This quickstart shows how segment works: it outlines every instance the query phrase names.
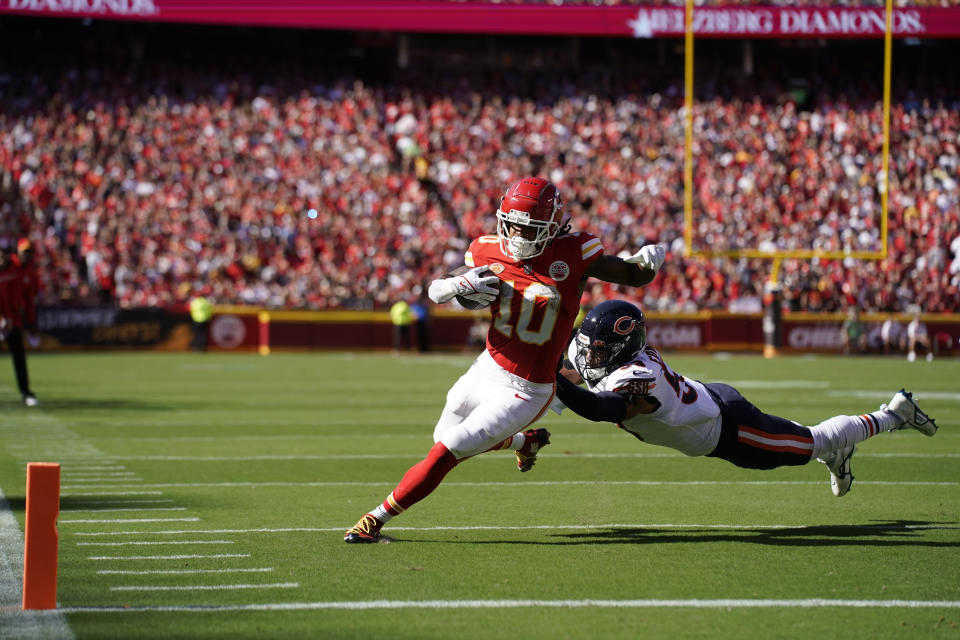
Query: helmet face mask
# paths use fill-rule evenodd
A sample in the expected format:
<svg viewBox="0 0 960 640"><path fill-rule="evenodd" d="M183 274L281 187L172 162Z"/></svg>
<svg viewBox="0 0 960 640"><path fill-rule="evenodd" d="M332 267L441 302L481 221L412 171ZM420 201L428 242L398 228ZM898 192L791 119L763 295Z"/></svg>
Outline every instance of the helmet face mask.
<svg viewBox="0 0 960 640"><path fill-rule="evenodd" d="M623 301L615 300L602 303L589 312L583 322L576 336L576 346L575 365L578 372L590 386L594 386L610 373L628 363L636 352L644 348L646 341L645 320L641 311L633 305Z"/></svg>
<svg viewBox="0 0 960 640"><path fill-rule="evenodd" d="M542 178L525 178L511 185L504 195L497 213L497 231L502 251L518 260L527 260L540 255L546 247L560 232L564 222L562 215L563 204L562 199L555 185Z"/></svg>

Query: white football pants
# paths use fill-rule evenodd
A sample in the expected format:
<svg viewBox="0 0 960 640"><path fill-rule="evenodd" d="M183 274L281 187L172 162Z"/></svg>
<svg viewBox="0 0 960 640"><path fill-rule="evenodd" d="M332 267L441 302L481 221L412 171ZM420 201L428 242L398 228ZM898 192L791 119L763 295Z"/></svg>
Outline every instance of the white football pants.
<svg viewBox="0 0 960 640"><path fill-rule="evenodd" d="M484 351L448 391L445 406L434 431L434 441L443 443L457 459L463 459L483 452L507 438L521 431L539 419L549 406L554 394L554 384L534 383L507 372L496 363L488 352Z"/></svg>

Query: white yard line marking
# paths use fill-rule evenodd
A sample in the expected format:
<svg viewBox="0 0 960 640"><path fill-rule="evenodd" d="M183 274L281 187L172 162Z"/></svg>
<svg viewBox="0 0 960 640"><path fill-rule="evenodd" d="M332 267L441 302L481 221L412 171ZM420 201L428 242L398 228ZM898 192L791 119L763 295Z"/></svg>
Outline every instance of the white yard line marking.
<svg viewBox="0 0 960 640"><path fill-rule="evenodd" d="M72 477L85 477L89 476L106 477L123 477L136 476L138 473L131 471L117 471L113 472L103 471L80 471L72 469L68 467L62 467L63 474Z"/></svg>
<svg viewBox="0 0 960 640"><path fill-rule="evenodd" d="M609 600L580 599L576 600L460 600L392 601L388 600L360 601L300 602L267 604L155 606L66 607L58 610L66 614L87 613L172 612L277 611L399 609L481 609L546 607L557 608L805 608L920 608L953 609L960 608L960 601L800 599L793 600L755 599L729 599L707 600L685 599Z"/></svg>
<svg viewBox="0 0 960 640"><path fill-rule="evenodd" d="M173 499L136 499L134 500L78 500L72 503L77 506L91 506L100 505L123 504L145 504L168 503L172 503ZM65 511L72 510L70 506L62 506L60 511Z"/></svg>
<svg viewBox="0 0 960 640"><path fill-rule="evenodd" d="M815 529L860 530L867 532L873 530L885 532L893 530L947 530L960 529L960 525L919 524L915 525L897 523L886 525L804 525L724 524L632 523L599 523L595 524L561 525L497 525L409 527L389 525L389 531L424 531L446 530L453 531L490 530L584 530L617 528L640 529L710 529L751 531L768 530ZM214 535L227 534L286 533L309 533L345 531L349 524L336 527L253 528L248 529L172 530L150 531L75 532L71 535L88 537L136 535L180 535L195 534Z"/></svg>
<svg viewBox="0 0 960 640"><path fill-rule="evenodd" d="M65 481L63 485L64 488L76 488L80 484L90 482L90 483L99 482L116 482L120 481L127 482L143 482L142 478L135 477L119 478L115 478L102 476L90 477L75 477L64 474L63 480Z"/></svg>
<svg viewBox="0 0 960 640"><path fill-rule="evenodd" d="M881 400L888 403L892 395L889 391L881 391L861 389L852 389L850 390L832 390L824 392L824 395L832 397L848 397L852 398ZM925 400L943 400L960 401L960 393L954 392L932 391L920 391L912 390L917 400L922 403Z"/></svg>
<svg viewBox="0 0 960 640"><path fill-rule="evenodd" d="M829 381L791 380L733 380L725 382L735 388L750 389L823 389L830 387ZM885 394L889 396L892 394L888 392Z"/></svg>
<svg viewBox="0 0 960 640"><path fill-rule="evenodd" d="M101 570L97 571L97 575L182 575L205 574L238 573L265 573L274 571L274 567L266 567L264 568L233 568L211 569L155 570Z"/></svg>
<svg viewBox="0 0 960 640"><path fill-rule="evenodd" d="M69 507L61 510L64 512L77 513L104 513L127 512L133 511L137 512L174 511L185 511L187 507L134 507L122 508L100 509L74 509Z"/></svg>
<svg viewBox="0 0 960 640"><path fill-rule="evenodd" d="M138 456L136 460L149 461L180 462L240 462L263 461L305 461L368 460L398 460L423 459L423 454L331 454L327 455L262 455L240 456ZM686 460L690 458L680 453L664 452L612 452L610 453L586 453L540 454L545 459L557 459L604 458L643 459L674 458L680 460ZM933 459L944 458L960 458L960 453L879 453L857 452L858 459L867 457L888 458L929 458ZM478 456L472 460L490 460L501 461L503 456Z"/></svg>
<svg viewBox="0 0 960 640"><path fill-rule="evenodd" d="M59 520L59 524L104 524L127 523L145 523L168 522L196 522L201 519L197 517L189 517L185 518L153 518L131 519L105 519L101 520L95 519L63 519Z"/></svg>
<svg viewBox="0 0 960 640"><path fill-rule="evenodd" d="M82 492L75 492L61 491L61 497L70 497L79 498L94 497L117 496L155 495L163 495L163 491L154 490L150 491L112 491L100 493Z"/></svg>
<svg viewBox="0 0 960 640"><path fill-rule="evenodd" d="M481 487L512 487L585 485L606 486L624 485L635 486L755 486L822 485L823 481L650 481L636 480L614 481L574 480L572 481L528 481L506 482L445 482L442 486ZM320 482L222 482L200 483L158 483L145 486L160 488L202 488L313 487L379 487L396 485L396 480L381 482L358 482L342 481ZM872 485L883 486L938 486L951 487L960 486L960 482L949 481L937 482L907 481L857 481L858 486ZM97 488L108 488L109 484Z"/></svg>
<svg viewBox="0 0 960 640"><path fill-rule="evenodd" d="M211 540L207 541L203 540L195 541L138 541L116 542L78 542L76 546L115 546L113 547L126 546L175 545L221 545L234 544L234 541L222 540Z"/></svg>
<svg viewBox="0 0 960 640"><path fill-rule="evenodd" d="M94 556L88 557L88 560L106 560L110 561L119 560L171 560L194 559L213 559L236 558L249 558L252 554L213 554L209 555L197 554L187 554L185 555L142 556Z"/></svg>
<svg viewBox="0 0 960 640"><path fill-rule="evenodd" d="M209 591L232 590L263 589L296 588L300 587L299 583L272 583L270 584L231 584L209 585L183 585L161 586L141 586L137 585L127 586L116 586L110 587L110 591Z"/></svg>

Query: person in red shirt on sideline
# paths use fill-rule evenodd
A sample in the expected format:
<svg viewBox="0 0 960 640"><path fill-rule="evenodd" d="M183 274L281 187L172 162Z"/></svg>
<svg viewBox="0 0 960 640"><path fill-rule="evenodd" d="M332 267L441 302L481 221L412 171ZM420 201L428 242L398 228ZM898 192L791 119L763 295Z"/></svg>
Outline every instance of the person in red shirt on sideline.
<svg viewBox="0 0 960 640"><path fill-rule="evenodd" d="M434 444L425 459L410 468L384 502L363 516L343 537L346 543L377 543L382 525L432 493L450 470L463 460L491 450L514 449L521 473L533 467L538 451L549 443L549 433L543 428L527 429L545 413L554 396L556 368L571 333L585 284L590 277L631 286L644 286L653 280L665 257L664 247L649 244L625 259L605 254L601 241L589 233L571 233L568 217L563 214L563 203L557 186L542 178L521 178L506 190L497 213L497 234L476 238L465 253L465 265L449 277L433 280L427 294L437 305L455 298L470 309L489 305L491 321L485 350L447 393L445 406L434 430Z"/></svg>
<svg viewBox="0 0 960 640"><path fill-rule="evenodd" d="M38 405L36 397L30 389L23 340L24 317L26 313L23 273L21 269L14 261L9 247L0 246L0 334L6 342L12 357L18 387L24 403L28 408Z"/></svg>
<svg viewBox="0 0 960 640"><path fill-rule="evenodd" d="M36 347L39 341L36 335L36 301L39 294L39 273L34 261L34 248L30 240L22 237L18 242L16 248L16 254L12 258L13 263L20 269L24 304L24 321L25 337L32 347Z"/></svg>

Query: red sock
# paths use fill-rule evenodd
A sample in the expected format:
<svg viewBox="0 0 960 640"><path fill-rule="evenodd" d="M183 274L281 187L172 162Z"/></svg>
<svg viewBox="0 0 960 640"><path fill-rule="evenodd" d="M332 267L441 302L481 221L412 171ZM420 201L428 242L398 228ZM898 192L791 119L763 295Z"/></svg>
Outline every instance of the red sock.
<svg viewBox="0 0 960 640"><path fill-rule="evenodd" d="M382 506L395 515L410 507L429 495L440 483L449 471L459 462L444 444L438 442L431 449L426 458L409 469ZM395 504L390 504L391 498Z"/></svg>

